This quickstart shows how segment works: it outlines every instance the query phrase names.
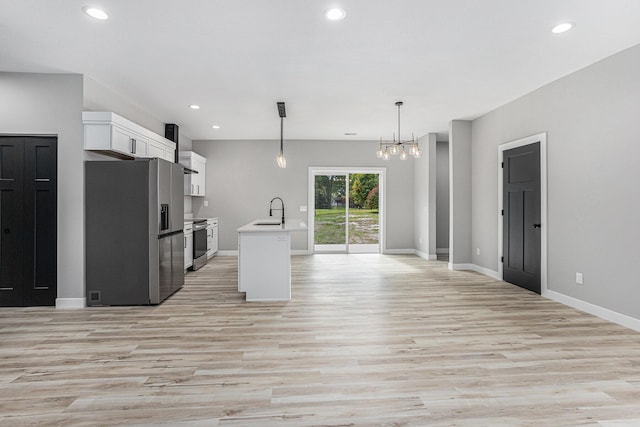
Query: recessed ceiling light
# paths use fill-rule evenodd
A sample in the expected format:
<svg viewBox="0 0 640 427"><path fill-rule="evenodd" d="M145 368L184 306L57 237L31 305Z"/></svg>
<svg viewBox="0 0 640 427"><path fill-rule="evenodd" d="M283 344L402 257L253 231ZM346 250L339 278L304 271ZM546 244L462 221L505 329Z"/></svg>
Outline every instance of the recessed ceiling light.
<svg viewBox="0 0 640 427"><path fill-rule="evenodd" d="M355 132L345 132L344 135L347 136L355 136L358 134Z"/></svg>
<svg viewBox="0 0 640 427"><path fill-rule="evenodd" d="M346 12L342 9L338 8L333 8L326 11L325 12L325 17L329 20L333 21L337 21L342 20L346 16Z"/></svg>
<svg viewBox="0 0 640 427"><path fill-rule="evenodd" d="M212 125L211 127L214 129L218 129L221 127L218 125Z"/></svg>
<svg viewBox="0 0 640 427"><path fill-rule="evenodd" d="M563 33L567 31L568 31L574 27L574 23L565 22L567 23L562 23L557 25L553 27L552 32L556 34Z"/></svg>
<svg viewBox="0 0 640 427"><path fill-rule="evenodd" d="M189 104L189 108L192 108L190 109L196 110L200 109L200 106L195 104L191 104L190 106Z"/></svg>
<svg viewBox="0 0 640 427"><path fill-rule="evenodd" d="M100 20L107 20L108 18L108 14L102 10L101 9L90 6L84 6L83 9L84 13L93 18Z"/></svg>

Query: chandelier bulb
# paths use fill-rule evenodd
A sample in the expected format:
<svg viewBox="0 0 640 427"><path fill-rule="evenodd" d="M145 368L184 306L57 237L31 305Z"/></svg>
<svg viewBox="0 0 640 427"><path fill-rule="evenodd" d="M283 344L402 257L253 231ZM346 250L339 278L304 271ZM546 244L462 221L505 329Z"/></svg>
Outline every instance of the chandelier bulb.
<svg viewBox="0 0 640 427"><path fill-rule="evenodd" d="M390 156L389 151L385 149L384 153L383 154L383 160L389 160Z"/></svg>
<svg viewBox="0 0 640 427"><path fill-rule="evenodd" d="M418 147L417 146L415 152L414 157L416 158L420 158L422 156L422 152L420 148Z"/></svg>
<svg viewBox="0 0 640 427"><path fill-rule="evenodd" d="M403 160L407 160L407 154L404 148L403 146L403 148L400 155L400 159Z"/></svg>
<svg viewBox="0 0 640 427"><path fill-rule="evenodd" d="M395 144L391 147L390 152L391 155L395 155L399 154L399 146L396 144Z"/></svg>

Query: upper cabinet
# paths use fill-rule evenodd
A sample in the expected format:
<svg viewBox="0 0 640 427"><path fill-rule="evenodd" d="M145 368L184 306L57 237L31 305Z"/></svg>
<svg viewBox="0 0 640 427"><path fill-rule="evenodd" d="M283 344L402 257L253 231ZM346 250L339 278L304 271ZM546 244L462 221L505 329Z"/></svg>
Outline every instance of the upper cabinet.
<svg viewBox="0 0 640 427"><path fill-rule="evenodd" d="M184 195L191 196L205 196L206 172L206 158L198 154L191 151L179 151L179 159L180 163L194 172L186 171L185 178Z"/></svg>
<svg viewBox="0 0 640 427"><path fill-rule="evenodd" d="M175 158L175 143L112 112L100 112L84 111L82 115L84 127L84 145L85 149L120 158L128 159L140 157L157 157L173 162Z"/></svg>

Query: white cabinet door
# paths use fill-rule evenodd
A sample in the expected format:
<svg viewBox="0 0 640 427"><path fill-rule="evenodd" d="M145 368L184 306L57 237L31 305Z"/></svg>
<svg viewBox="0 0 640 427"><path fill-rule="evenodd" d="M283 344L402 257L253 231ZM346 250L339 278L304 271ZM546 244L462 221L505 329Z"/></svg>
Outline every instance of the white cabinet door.
<svg viewBox="0 0 640 427"><path fill-rule="evenodd" d="M212 240L213 241L212 248L212 253L214 254L218 251L219 247L219 228L214 226L213 230L212 235L213 233Z"/></svg>
<svg viewBox="0 0 640 427"><path fill-rule="evenodd" d="M190 151L188 152L180 152L179 159L184 166L197 172L197 173L186 174L184 184L184 195L191 196L205 196L206 168L206 159L198 154Z"/></svg>
<svg viewBox="0 0 640 427"><path fill-rule="evenodd" d="M147 156L154 158L152 157L162 158L166 160L165 153L165 147L161 144L156 141L151 140L149 143Z"/></svg>
<svg viewBox="0 0 640 427"><path fill-rule="evenodd" d="M208 225L206 230L207 232L207 257L208 259L212 257L213 255L213 250L212 252L213 244L213 225Z"/></svg>
<svg viewBox="0 0 640 427"><path fill-rule="evenodd" d="M133 155L133 146L131 140L130 134L124 130L114 126L112 127L111 142L111 149L117 152L128 155Z"/></svg>
<svg viewBox="0 0 640 427"><path fill-rule="evenodd" d="M148 157L148 152L149 140L137 134L133 134L130 136L131 140L132 150L134 156L139 157Z"/></svg>
<svg viewBox="0 0 640 427"><path fill-rule="evenodd" d="M205 183L206 167L206 163L198 159L193 160L194 169L198 171L198 174L195 175L195 195L200 196L205 196Z"/></svg>
<svg viewBox="0 0 640 427"><path fill-rule="evenodd" d="M184 269L187 269L193 265L193 235L194 234L190 233L185 235L184 240Z"/></svg>

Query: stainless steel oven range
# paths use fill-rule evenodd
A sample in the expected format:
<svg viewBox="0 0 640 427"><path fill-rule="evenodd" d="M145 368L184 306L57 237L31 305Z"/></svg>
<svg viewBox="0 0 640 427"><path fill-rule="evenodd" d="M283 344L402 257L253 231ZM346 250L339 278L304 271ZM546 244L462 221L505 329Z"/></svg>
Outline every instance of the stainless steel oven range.
<svg viewBox="0 0 640 427"><path fill-rule="evenodd" d="M199 269L207 263L207 223L206 219L193 219L193 264L192 268L194 271Z"/></svg>

